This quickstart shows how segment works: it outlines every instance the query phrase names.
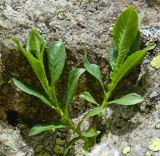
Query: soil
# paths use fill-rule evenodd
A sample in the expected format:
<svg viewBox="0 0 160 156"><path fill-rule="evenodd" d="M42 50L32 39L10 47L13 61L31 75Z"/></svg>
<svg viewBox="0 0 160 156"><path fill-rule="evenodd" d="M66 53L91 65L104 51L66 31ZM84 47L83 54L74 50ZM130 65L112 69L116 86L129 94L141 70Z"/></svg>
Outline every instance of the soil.
<svg viewBox="0 0 160 156"><path fill-rule="evenodd" d="M150 66L150 62L154 56L160 54L160 4L159 0L104 0L13 0L1 0L0 5L0 17L5 20L5 24L0 26L0 110L0 155L5 156L30 156L28 155L45 156L60 155L63 150L63 144L58 144L65 141L70 135L65 131L57 131L56 133L46 132L37 136L29 138L27 135L29 128L35 124L49 121L58 120L58 116L52 110L47 107L42 105L40 101L33 97L27 95L8 83L11 78L14 77L28 84L33 84L38 88L40 85L28 63L23 56L19 54L10 38L17 37L23 44L29 31L33 26L44 36L48 44L53 40L64 40L67 51L67 59L64 72L57 88L58 95L63 103L65 99L66 88L69 70L76 67L82 67L82 60L85 53L88 54L90 62L95 63L100 65L105 81L109 80L107 77L109 72L106 58L108 50L107 45L110 45L112 27L117 17L124 8L129 5L134 5L138 12L145 11L145 15L140 28L143 35L143 45L145 46L149 42L153 41L157 43L156 49L148 54L140 68L138 69L125 79L115 92L115 98L130 91L135 91L144 95L145 99L144 103L135 107L122 107L114 106L105 111L108 122L110 126L107 132L102 135L101 143L108 149L104 152L107 156L107 151L111 153L110 156L115 154L122 155L123 148L127 146L132 147L127 156L145 156L148 150L154 156L160 155L159 151L155 152L149 150L149 147L153 140L160 137L160 130L154 127L160 120L160 70L154 68ZM88 90L101 102L101 93L100 88L92 77L87 74L82 77L77 91L77 95L73 103L71 110L73 119L78 117L89 108L88 104L78 98L78 94L84 91ZM80 143L75 146L76 154L72 153L72 155L83 155L80 152ZM58 137L63 141L56 141Z"/></svg>

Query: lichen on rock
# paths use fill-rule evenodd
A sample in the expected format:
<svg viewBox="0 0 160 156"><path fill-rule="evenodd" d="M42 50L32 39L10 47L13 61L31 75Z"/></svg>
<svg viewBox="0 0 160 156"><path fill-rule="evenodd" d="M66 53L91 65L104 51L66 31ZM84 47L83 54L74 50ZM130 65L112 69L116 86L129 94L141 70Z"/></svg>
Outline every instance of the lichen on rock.
<svg viewBox="0 0 160 156"><path fill-rule="evenodd" d="M156 151L160 151L160 138L155 138L152 143L149 147L150 150L156 152Z"/></svg>

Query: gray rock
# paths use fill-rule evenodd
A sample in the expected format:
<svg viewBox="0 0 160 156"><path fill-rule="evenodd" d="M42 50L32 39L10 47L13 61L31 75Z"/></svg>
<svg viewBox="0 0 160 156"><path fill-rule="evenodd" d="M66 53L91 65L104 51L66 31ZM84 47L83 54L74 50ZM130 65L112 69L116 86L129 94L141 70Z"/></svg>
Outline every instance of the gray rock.
<svg viewBox="0 0 160 156"><path fill-rule="evenodd" d="M9 156L29 156L33 155L33 149L28 146L23 138L20 134L20 130L17 129L19 128L15 128L11 126L10 126L2 121L0 121L0 155Z"/></svg>

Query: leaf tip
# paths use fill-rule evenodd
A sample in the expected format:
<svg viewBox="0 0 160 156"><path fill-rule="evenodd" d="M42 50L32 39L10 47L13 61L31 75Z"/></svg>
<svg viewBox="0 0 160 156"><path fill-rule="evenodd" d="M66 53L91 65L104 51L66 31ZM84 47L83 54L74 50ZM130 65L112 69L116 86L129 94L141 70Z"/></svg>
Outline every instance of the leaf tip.
<svg viewBox="0 0 160 156"><path fill-rule="evenodd" d="M12 85L14 84L14 78L12 78L7 82Z"/></svg>
<svg viewBox="0 0 160 156"><path fill-rule="evenodd" d="M11 39L13 43L16 43L14 44L19 45L20 44L18 38L15 37Z"/></svg>
<svg viewBox="0 0 160 156"><path fill-rule="evenodd" d="M133 5L129 5L128 8L133 9L135 9Z"/></svg>
<svg viewBox="0 0 160 156"><path fill-rule="evenodd" d="M154 43L149 43L146 48L147 51L154 49L156 46L156 44Z"/></svg>
<svg viewBox="0 0 160 156"><path fill-rule="evenodd" d="M37 32L35 28L33 26L30 32L33 33Z"/></svg>

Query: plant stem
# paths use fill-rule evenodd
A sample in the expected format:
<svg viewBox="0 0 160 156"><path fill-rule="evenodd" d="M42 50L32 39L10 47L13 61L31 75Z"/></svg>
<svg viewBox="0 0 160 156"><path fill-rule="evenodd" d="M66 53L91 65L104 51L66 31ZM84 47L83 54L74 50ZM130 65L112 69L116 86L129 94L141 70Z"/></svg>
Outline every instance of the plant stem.
<svg viewBox="0 0 160 156"><path fill-rule="evenodd" d="M111 86L113 87L110 87L107 93L105 93L104 99L102 105L103 108L108 106L110 103L107 101L110 99L111 95L118 83L117 81L116 84L113 80L110 85Z"/></svg>
<svg viewBox="0 0 160 156"><path fill-rule="evenodd" d="M58 114L59 114L61 118L63 123L66 125L67 125L68 130L69 129L72 129L81 139L85 141L85 144L89 143L88 142L88 138L86 142L86 138L83 137L82 134L81 130L76 127L73 122L70 118L69 114L68 109L64 109L64 112L61 108L59 102L56 96L55 89L55 87L52 87L52 89L49 85L50 91L47 92L48 96L52 103L55 107L57 109L55 109ZM87 146L87 152L88 150L88 144Z"/></svg>

